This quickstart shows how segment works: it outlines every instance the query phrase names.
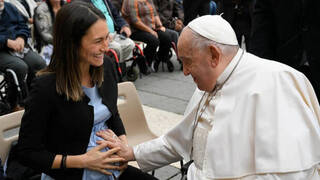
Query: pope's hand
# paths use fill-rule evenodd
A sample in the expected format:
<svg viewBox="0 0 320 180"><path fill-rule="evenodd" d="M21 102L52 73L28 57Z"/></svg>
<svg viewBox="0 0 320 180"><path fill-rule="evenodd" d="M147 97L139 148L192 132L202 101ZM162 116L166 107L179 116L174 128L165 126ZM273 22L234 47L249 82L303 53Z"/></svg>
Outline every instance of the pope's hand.
<svg viewBox="0 0 320 180"><path fill-rule="evenodd" d="M109 148L120 148L119 152L118 150L116 154L128 161L134 160L134 156L132 147L129 147L126 143L122 141L116 136L112 130L109 129L107 130L97 132L97 135L103 138L106 141L99 141L96 143L100 144L102 144L106 143Z"/></svg>

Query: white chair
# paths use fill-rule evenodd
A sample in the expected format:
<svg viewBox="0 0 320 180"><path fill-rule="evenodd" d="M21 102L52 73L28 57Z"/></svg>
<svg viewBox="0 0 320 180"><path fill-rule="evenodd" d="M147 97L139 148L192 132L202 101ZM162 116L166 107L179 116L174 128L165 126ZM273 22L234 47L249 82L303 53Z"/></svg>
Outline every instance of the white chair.
<svg viewBox="0 0 320 180"><path fill-rule="evenodd" d="M18 139L18 131L13 129L20 127L21 121L22 115L23 117L24 110L20 111L0 116L0 157L2 161L2 163L3 165L5 161L9 152L11 145L11 144L13 141ZM5 132L6 132L10 131L10 133L6 133L11 135L9 137L5 137Z"/></svg>
<svg viewBox="0 0 320 180"><path fill-rule="evenodd" d="M128 142L130 146L136 145L143 142L153 139L157 137L149 128L144 114L140 100L135 87L132 82L124 82L118 84L118 97L119 95L118 103L118 107L119 113L125 127L127 135Z"/></svg>

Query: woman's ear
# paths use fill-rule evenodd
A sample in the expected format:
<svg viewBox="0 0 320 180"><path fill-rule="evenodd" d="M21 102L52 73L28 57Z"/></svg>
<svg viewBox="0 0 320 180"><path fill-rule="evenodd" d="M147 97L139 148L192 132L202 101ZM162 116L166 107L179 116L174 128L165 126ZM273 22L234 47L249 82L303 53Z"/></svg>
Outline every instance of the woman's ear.
<svg viewBox="0 0 320 180"><path fill-rule="evenodd" d="M221 57L221 51L217 46L213 45L209 45L209 52L211 56L211 63L213 67L219 66L217 65L220 63Z"/></svg>

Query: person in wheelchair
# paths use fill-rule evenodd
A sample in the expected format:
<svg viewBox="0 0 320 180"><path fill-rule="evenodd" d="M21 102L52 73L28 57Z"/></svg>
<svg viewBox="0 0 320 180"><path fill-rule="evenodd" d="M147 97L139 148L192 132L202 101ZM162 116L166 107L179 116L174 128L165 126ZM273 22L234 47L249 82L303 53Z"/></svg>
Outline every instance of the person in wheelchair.
<svg viewBox="0 0 320 180"><path fill-rule="evenodd" d="M182 3L175 0L153 0L155 7L156 8L159 15L161 21L166 29L166 30L170 35L172 43L172 48L175 53L176 53L178 59L177 50L177 44L179 36L184 26L183 22L184 16L183 10L182 7ZM181 60L177 59L179 62L181 67L180 68L182 71L182 65ZM169 59L171 59L172 55L172 51L170 51L169 55Z"/></svg>
<svg viewBox="0 0 320 180"><path fill-rule="evenodd" d="M30 45L28 45L27 41L30 36L30 31L24 19L20 14L18 10L12 4L4 2L4 0L0 0L0 61L0 70L4 72L8 69L12 69L16 73L19 83L23 84L26 80L28 84L34 76L35 72L45 67L46 66L44 61L37 53L33 52ZM17 89L14 83L9 83L8 95L7 98L9 102L12 109L18 108L17 101L17 94L16 96Z"/></svg>
<svg viewBox="0 0 320 180"><path fill-rule="evenodd" d="M134 31L130 37L134 40L141 41L148 45L144 48L144 53L148 62L148 65L152 67L155 72L158 72L158 67L161 61L167 63L169 71L173 71L173 65L169 58L169 53L171 46L171 38L165 27L163 26L152 0L124 0L122 7L122 14L124 18L128 21ZM157 50L158 45L159 47L158 53Z"/></svg>

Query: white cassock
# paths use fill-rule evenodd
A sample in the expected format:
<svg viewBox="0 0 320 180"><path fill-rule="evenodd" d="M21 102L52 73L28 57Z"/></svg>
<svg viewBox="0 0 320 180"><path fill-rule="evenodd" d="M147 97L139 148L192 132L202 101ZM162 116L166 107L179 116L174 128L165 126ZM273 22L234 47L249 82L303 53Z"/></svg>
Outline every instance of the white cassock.
<svg viewBox="0 0 320 180"><path fill-rule="evenodd" d="M228 80L212 99L203 113L199 122L195 129L194 139L192 139L195 117L197 113L204 103L202 101L198 109L199 102L204 92L197 89L190 101L185 113L184 120L166 134L154 140L135 146L133 151L141 170L148 171L179 160L183 158L187 161L193 158L194 162L189 168L187 180L228 179L255 180L316 180L320 179L319 171L320 153L320 129L319 125L320 115L319 105L313 89L307 78L301 73L286 65L257 57L245 52L238 65ZM238 53L218 79L217 84L223 83L227 78L239 60L243 50L239 49ZM191 146L194 150L191 156ZM207 93L202 100L206 99Z"/></svg>

